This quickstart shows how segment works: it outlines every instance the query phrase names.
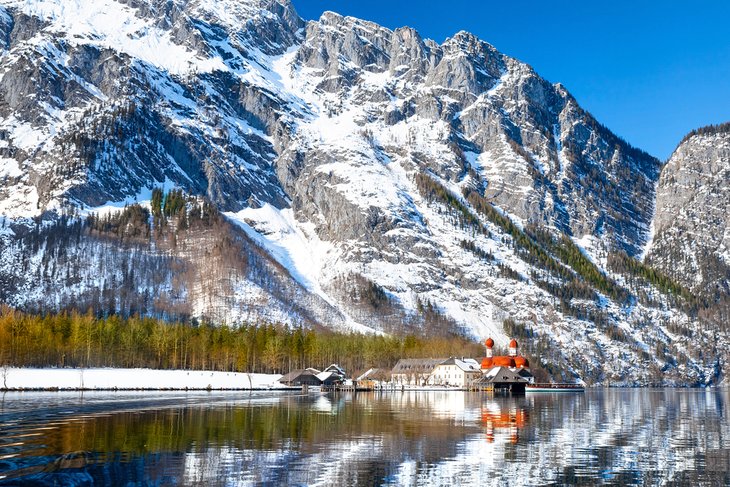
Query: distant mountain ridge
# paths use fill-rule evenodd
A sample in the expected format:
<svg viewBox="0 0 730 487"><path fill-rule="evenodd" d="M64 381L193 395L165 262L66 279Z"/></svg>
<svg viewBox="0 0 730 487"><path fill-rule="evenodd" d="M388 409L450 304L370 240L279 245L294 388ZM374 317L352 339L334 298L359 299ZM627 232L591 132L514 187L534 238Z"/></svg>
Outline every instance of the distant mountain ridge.
<svg viewBox="0 0 730 487"><path fill-rule="evenodd" d="M579 374L594 382L716 383L722 380L726 363L697 354L706 342L727 341L726 330L714 321L702 330L696 327L698 307L668 263L654 270L637 261L652 240L647 263L671 254L651 231L664 213L656 189L666 175L661 162L617 137L584 110L562 85L546 82L529 67L464 31L438 45L406 27L394 30L328 11L317 21L304 22L288 1L4 0L0 2L0 126L1 300L30 309L58 309L83 303L99 311L197 317L229 322L262 319L317 326L391 332L446 333L527 339L559 375Z"/></svg>

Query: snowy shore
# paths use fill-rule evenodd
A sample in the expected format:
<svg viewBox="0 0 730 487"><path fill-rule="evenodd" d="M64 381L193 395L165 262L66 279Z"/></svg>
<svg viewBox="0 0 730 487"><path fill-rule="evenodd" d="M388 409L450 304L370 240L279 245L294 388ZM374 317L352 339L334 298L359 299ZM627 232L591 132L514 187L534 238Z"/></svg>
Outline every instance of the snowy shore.
<svg viewBox="0 0 730 487"><path fill-rule="evenodd" d="M289 389L279 383L280 374L268 374L178 370L99 368L78 369L68 368L44 368L40 369L4 367L0 369L0 390L209 390L264 389Z"/></svg>

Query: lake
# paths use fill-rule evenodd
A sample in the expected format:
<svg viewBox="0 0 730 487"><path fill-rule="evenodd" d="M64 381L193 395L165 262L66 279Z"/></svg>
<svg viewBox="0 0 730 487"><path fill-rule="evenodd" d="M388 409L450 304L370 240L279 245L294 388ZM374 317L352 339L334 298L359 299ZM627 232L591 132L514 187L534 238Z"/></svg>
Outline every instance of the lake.
<svg viewBox="0 0 730 487"><path fill-rule="evenodd" d="M304 395L290 392L66 392L0 393L0 485L282 485L560 485L571 484L676 485L730 485L730 396L726 390L599 389L578 393L536 393L515 397L465 392L413 392Z"/></svg>

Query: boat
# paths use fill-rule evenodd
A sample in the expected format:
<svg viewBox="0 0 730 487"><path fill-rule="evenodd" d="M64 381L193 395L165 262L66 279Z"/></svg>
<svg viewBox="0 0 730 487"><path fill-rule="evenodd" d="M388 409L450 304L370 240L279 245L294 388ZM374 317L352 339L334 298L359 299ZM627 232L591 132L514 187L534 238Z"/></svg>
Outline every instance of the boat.
<svg viewBox="0 0 730 487"><path fill-rule="evenodd" d="M581 384L569 383L535 383L525 385L525 392L585 392L585 386Z"/></svg>

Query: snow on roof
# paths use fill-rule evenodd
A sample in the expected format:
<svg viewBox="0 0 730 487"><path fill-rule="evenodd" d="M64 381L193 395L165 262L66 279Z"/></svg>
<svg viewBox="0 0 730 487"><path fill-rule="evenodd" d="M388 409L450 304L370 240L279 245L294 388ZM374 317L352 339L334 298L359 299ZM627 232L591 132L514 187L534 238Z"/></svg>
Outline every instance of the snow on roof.
<svg viewBox="0 0 730 487"><path fill-rule="evenodd" d="M325 371L315 375L319 380L323 382L327 379L334 375L340 376L334 372L330 371Z"/></svg>
<svg viewBox="0 0 730 487"><path fill-rule="evenodd" d="M475 360L470 358L456 358L452 357L448 359L437 365L455 365L462 370L466 372L477 372L481 371L479 363Z"/></svg>
<svg viewBox="0 0 730 487"><path fill-rule="evenodd" d="M357 380L355 381L372 380L378 381L387 380L390 378L390 370L386 368L372 368L367 371L354 380Z"/></svg>
<svg viewBox="0 0 730 487"><path fill-rule="evenodd" d="M342 376L346 376L346 374L343 368L337 364L332 364L323 370L325 371L329 371L337 373Z"/></svg>
<svg viewBox="0 0 730 487"><path fill-rule="evenodd" d="M489 370L479 382L484 382L488 383L493 382L513 382L524 383L529 381L523 377L506 367L503 367L495 367Z"/></svg>
<svg viewBox="0 0 730 487"><path fill-rule="evenodd" d="M370 368L364 373L355 379L358 381L364 380L374 373L379 369L376 368Z"/></svg>

